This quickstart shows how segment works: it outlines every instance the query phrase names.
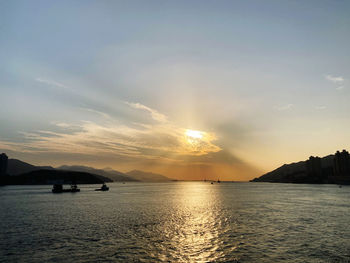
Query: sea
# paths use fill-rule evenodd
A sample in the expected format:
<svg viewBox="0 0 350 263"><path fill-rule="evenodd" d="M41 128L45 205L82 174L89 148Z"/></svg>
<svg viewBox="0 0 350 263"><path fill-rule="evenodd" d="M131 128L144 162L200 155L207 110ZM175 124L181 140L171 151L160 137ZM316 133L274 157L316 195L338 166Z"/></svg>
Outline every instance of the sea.
<svg viewBox="0 0 350 263"><path fill-rule="evenodd" d="M350 262L350 186L262 183L242 183L224 182L211 184L206 182L131 183L109 183L110 191L106 192L93 191L101 185L79 185L81 192L53 194L50 186L0 186L0 262L294 262Z"/></svg>

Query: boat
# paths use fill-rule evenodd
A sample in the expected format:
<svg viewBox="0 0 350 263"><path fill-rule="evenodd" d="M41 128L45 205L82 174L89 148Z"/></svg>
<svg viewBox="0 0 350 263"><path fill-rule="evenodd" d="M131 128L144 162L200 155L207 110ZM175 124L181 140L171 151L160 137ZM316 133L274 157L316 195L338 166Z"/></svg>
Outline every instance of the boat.
<svg viewBox="0 0 350 263"><path fill-rule="evenodd" d="M71 187L70 192L80 192L80 189L78 188L76 184L72 184Z"/></svg>
<svg viewBox="0 0 350 263"><path fill-rule="evenodd" d="M63 192L63 188L62 184L54 184L52 190L53 193L62 193Z"/></svg>
<svg viewBox="0 0 350 263"><path fill-rule="evenodd" d="M222 182L218 179L217 182L218 183Z"/></svg>
<svg viewBox="0 0 350 263"><path fill-rule="evenodd" d="M94 190L97 191L108 191L109 189L108 185L107 187L105 183L102 184L104 185L100 186L102 187Z"/></svg>
<svg viewBox="0 0 350 263"><path fill-rule="evenodd" d="M77 186L76 184L72 184L70 189L64 189L62 184L54 184L52 190L53 193L57 193L72 192L80 192L80 190Z"/></svg>

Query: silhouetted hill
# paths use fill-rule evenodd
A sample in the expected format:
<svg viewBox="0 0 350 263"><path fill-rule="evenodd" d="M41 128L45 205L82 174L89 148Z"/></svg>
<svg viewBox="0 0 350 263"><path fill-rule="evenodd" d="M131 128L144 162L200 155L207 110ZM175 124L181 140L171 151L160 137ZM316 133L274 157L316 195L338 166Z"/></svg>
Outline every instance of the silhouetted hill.
<svg viewBox="0 0 350 263"><path fill-rule="evenodd" d="M125 173L130 177L140 181L147 182L161 182L172 181L172 179L160 174L150 173L152 172L147 172L136 170L132 170L132 171Z"/></svg>
<svg viewBox="0 0 350 263"><path fill-rule="evenodd" d="M30 172L33 171L43 169L49 170L53 170L55 168L48 166L35 166L25 162L21 161L17 159L8 159L8 161L7 174L12 175L17 175Z"/></svg>
<svg viewBox="0 0 350 263"><path fill-rule="evenodd" d="M123 173L112 169L108 167L108 170L100 169L96 169L92 167L84 166L72 166L65 165L58 167L59 168L57 169L75 171L86 172L103 176L109 178L113 181L139 181Z"/></svg>
<svg viewBox="0 0 350 263"><path fill-rule="evenodd" d="M334 174L334 163L335 155L329 155L322 158L316 157L310 157L309 160L297 162L298 163L285 164L280 167L257 178L250 181L254 182L267 182L290 183L346 183L350 182L350 174L347 172L340 174ZM345 167L349 167L350 161L345 159L343 164L341 164Z"/></svg>
<svg viewBox="0 0 350 263"><path fill-rule="evenodd" d="M34 184L53 184L56 182L67 184L70 184L72 181L78 184L99 184L105 182L111 182L112 180L108 178L102 176L84 172L67 171L59 170L46 170L37 170L22 174L21 175L7 176L7 184L31 185Z"/></svg>
<svg viewBox="0 0 350 263"><path fill-rule="evenodd" d="M253 180L251 181L262 182L285 182L289 181L289 177L292 175L303 175L306 171L306 161L300 161L300 162L288 164L285 164L278 168L272 171L265 174L260 177Z"/></svg>
<svg viewBox="0 0 350 263"><path fill-rule="evenodd" d="M144 171L134 170L127 173L123 173L110 168L102 169L96 169L92 167L84 166L72 166L64 165L57 168L54 168L50 166L37 166L15 159L8 159L7 176L1 181L2 185L6 181L7 184L50 184L56 180L62 180L66 182L71 181L70 177L77 177L77 183L98 183L116 181L126 181L161 182L172 181L172 179L162 175ZM82 176L88 176L85 178Z"/></svg>

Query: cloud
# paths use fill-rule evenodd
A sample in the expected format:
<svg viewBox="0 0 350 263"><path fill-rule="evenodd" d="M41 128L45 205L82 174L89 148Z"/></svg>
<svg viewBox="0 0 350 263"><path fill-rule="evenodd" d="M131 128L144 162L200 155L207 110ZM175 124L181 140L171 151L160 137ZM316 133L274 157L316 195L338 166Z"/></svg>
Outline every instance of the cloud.
<svg viewBox="0 0 350 263"><path fill-rule="evenodd" d="M63 128L69 128L73 125L63 122L52 122L50 123L58 127Z"/></svg>
<svg viewBox="0 0 350 263"><path fill-rule="evenodd" d="M185 133L186 129L167 123L163 123L147 126L131 127L111 122L103 125L89 121L83 121L79 124L74 125L74 130L68 129L73 126L67 123L53 122L56 126L65 129L58 131L41 130L34 132L21 132L24 142L19 143L13 142L0 141L0 147L14 151L32 153L56 153L77 154L98 155L105 156L109 155L126 156L131 159L140 159L171 160L173 156L201 155L222 150L213 143L216 139L214 134L203 132L203 139L196 141L189 141Z"/></svg>
<svg viewBox="0 0 350 263"><path fill-rule="evenodd" d="M35 80L38 82L46 84L52 86L59 87L57 88L69 89L69 87L65 85L55 81L42 78L36 78Z"/></svg>
<svg viewBox="0 0 350 263"><path fill-rule="evenodd" d="M274 108L279 111L284 111L292 109L294 106L294 104L287 104L285 105L279 106L275 106Z"/></svg>
<svg viewBox="0 0 350 263"><path fill-rule="evenodd" d="M337 76L330 75L326 75L325 78L330 81L334 83L339 84L343 83L345 79L341 76L335 77Z"/></svg>
<svg viewBox="0 0 350 263"><path fill-rule="evenodd" d="M152 118L157 121L160 122L167 122L167 117L164 115L155 110L144 105L139 103L136 103L124 102L128 105L133 108L138 109L144 110L150 113Z"/></svg>
<svg viewBox="0 0 350 263"><path fill-rule="evenodd" d="M82 110L97 114L98 115L99 115L106 119L110 119L109 120L113 118L108 114L107 113L96 110L89 108L79 108Z"/></svg>
<svg viewBox="0 0 350 263"><path fill-rule="evenodd" d="M332 75L326 75L325 77L327 80L339 85L341 85L336 88L337 91L340 91L344 89L344 86L341 84L343 84L345 80L344 77L340 76L337 77Z"/></svg>

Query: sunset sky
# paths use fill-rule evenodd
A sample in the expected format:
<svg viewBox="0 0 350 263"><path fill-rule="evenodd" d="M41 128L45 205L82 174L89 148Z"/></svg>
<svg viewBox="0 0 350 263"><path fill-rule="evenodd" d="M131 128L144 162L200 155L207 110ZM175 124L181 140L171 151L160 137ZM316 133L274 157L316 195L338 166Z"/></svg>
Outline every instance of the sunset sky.
<svg viewBox="0 0 350 263"><path fill-rule="evenodd" d="M311 155L323 156L344 149L350 149L350 1L160 1L1 1L0 7L0 150L10 156L37 165L81 164L99 168L110 167L123 172L135 169L155 172L179 179L198 179L247 180L258 176L283 164L306 159Z"/></svg>

